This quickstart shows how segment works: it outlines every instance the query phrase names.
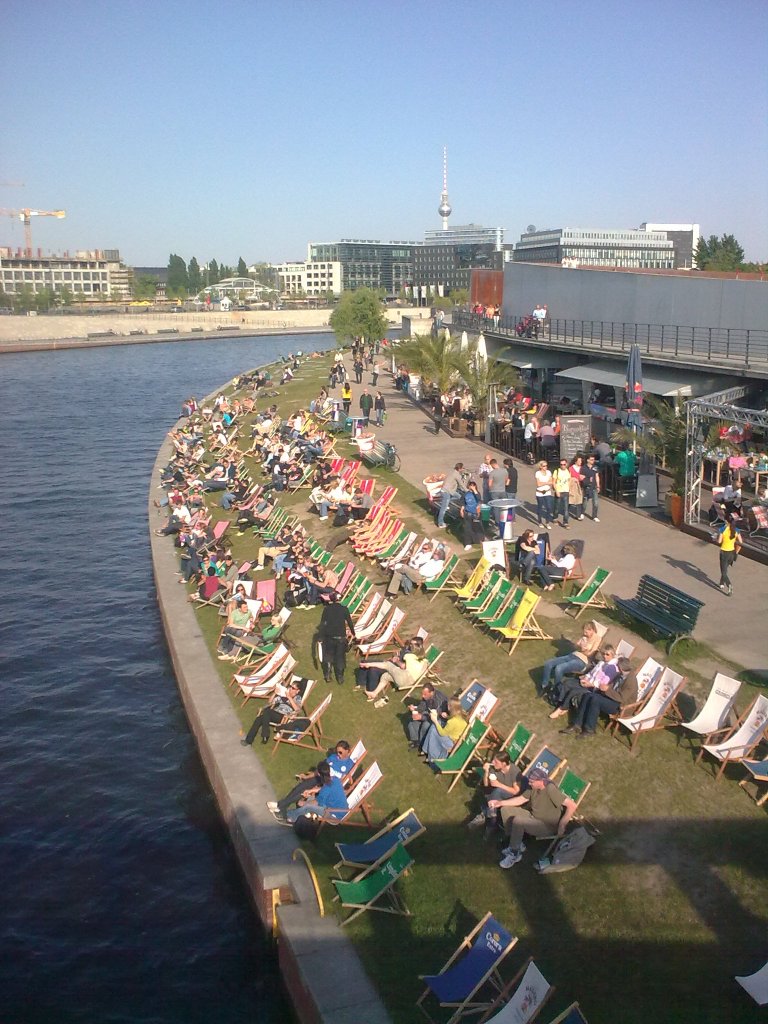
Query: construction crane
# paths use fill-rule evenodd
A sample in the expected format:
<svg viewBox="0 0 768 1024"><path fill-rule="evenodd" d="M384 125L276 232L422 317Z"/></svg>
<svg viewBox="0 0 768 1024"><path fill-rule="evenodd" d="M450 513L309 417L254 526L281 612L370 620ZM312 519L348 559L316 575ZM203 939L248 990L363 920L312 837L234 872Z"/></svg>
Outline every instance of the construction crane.
<svg viewBox="0 0 768 1024"><path fill-rule="evenodd" d="M0 214L21 220L24 226L25 236L25 248L31 255L32 249L31 222L31 217L36 216L49 216L61 219L66 217L66 210L47 211L25 208L20 210L0 209Z"/></svg>

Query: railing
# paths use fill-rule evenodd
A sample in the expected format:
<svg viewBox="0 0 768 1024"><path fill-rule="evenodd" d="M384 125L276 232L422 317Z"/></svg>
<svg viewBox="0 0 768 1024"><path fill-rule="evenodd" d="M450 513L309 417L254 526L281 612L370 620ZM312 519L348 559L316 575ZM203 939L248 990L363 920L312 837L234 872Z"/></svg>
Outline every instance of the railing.
<svg viewBox="0 0 768 1024"><path fill-rule="evenodd" d="M547 319L541 327L523 328L523 317L486 318L478 314L454 311L452 321L453 328L490 332L525 341L537 341L625 355L633 344L638 344L642 353L674 359L685 359L695 363L713 363L740 370L768 369L768 330L759 329L711 328L564 319Z"/></svg>

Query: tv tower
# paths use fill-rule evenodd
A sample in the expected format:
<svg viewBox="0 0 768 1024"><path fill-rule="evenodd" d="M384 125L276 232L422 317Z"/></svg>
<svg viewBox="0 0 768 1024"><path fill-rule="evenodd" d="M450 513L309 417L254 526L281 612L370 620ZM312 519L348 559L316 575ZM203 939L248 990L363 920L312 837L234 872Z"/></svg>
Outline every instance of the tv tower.
<svg viewBox="0 0 768 1024"><path fill-rule="evenodd" d="M438 212L442 219L442 226L444 231L448 231L448 219L452 212L452 208L449 202L447 182L447 147L443 147L443 184L441 196L441 201Z"/></svg>

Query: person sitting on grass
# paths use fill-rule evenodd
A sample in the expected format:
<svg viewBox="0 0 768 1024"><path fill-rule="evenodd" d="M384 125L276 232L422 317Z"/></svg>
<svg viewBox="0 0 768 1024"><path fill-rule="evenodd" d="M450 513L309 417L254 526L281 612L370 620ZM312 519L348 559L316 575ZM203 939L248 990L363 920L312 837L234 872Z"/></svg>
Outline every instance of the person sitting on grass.
<svg viewBox="0 0 768 1024"><path fill-rule="evenodd" d="M521 860L525 848L523 840L526 834L541 838L557 835L562 836L576 809L576 803L561 792L543 769L535 767L529 771L525 781L527 785L519 795L501 799L491 799L488 805L491 810L500 809L504 827L508 837L508 844L502 851L502 858L498 866L506 870Z"/></svg>
<svg viewBox="0 0 768 1024"><path fill-rule="evenodd" d="M445 758L463 734L467 725L467 718L460 701L454 697L448 700L448 718L443 724L437 710L433 710L429 713L431 724L424 738L422 745L422 752L425 756L428 764L433 765L434 761Z"/></svg>
<svg viewBox="0 0 768 1024"><path fill-rule="evenodd" d="M484 827L488 833L496 828L499 812L497 807L490 808L489 802L507 799L521 794L521 772L511 759L508 751L497 751L492 758L483 764L480 788L482 804L482 809L466 824L469 829Z"/></svg>
<svg viewBox="0 0 768 1024"><path fill-rule="evenodd" d="M611 716L616 714L625 706L633 704L638 700L638 686L636 676L630 679L631 665L629 659L619 658L617 662L617 674L610 682L606 676L594 687L586 690L581 699L572 725L560 731L564 733L574 733L578 739L589 739L595 735L599 717L601 713Z"/></svg>
<svg viewBox="0 0 768 1024"><path fill-rule="evenodd" d="M285 817L287 824L293 824L300 817L304 815L315 815L322 817L329 815L337 820L343 818L349 806L347 798L341 779L333 775L327 762L321 762L318 766L317 775L320 784L309 788L307 796L300 798L298 805L288 810Z"/></svg>
<svg viewBox="0 0 768 1024"><path fill-rule="evenodd" d="M291 805L296 804L301 800L309 800L318 790L323 783L320 775L321 765L327 765L330 770L331 777L339 779L343 782L349 774L353 770L355 763L350 756L350 744L345 740L339 740L323 760L311 771L297 774L297 784L282 798L278 801L267 801L267 808L280 820L284 820Z"/></svg>

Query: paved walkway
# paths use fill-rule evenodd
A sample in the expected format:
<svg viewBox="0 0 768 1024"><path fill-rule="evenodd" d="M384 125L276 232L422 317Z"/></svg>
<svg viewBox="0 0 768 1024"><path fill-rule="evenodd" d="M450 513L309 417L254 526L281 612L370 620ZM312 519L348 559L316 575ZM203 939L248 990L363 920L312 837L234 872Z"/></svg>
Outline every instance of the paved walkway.
<svg viewBox="0 0 768 1024"><path fill-rule="evenodd" d="M584 565L588 573L598 565L612 570L608 593L628 598L635 594L640 575L650 573L704 602L694 637L712 648L720 657L752 671L768 673L768 635L765 625L768 602L768 568L747 558L740 558L730 571L735 593L730 599L719 591L718 548L605 499L600 506L600 523L572 521L567 532L557 525L551 530L553 547L565 540L585 540ZM433 433L432 422L420 407L393 388L388 375L381 375L379 382L387 404L388 418L379 435L397 446L405 479L421 489L423 479L432 473L446 472L461 460L469 470L480 466L485 448L476 441ZM533 469L517 461L519 476L518 497L526 506L517 511L520 522L527 519L535 526ZM357 398L365 385L375 395L367 372L361 385L353 384L352 415L358 413ZM347 355L346 363L349 371L352 363Z"/></svg>

